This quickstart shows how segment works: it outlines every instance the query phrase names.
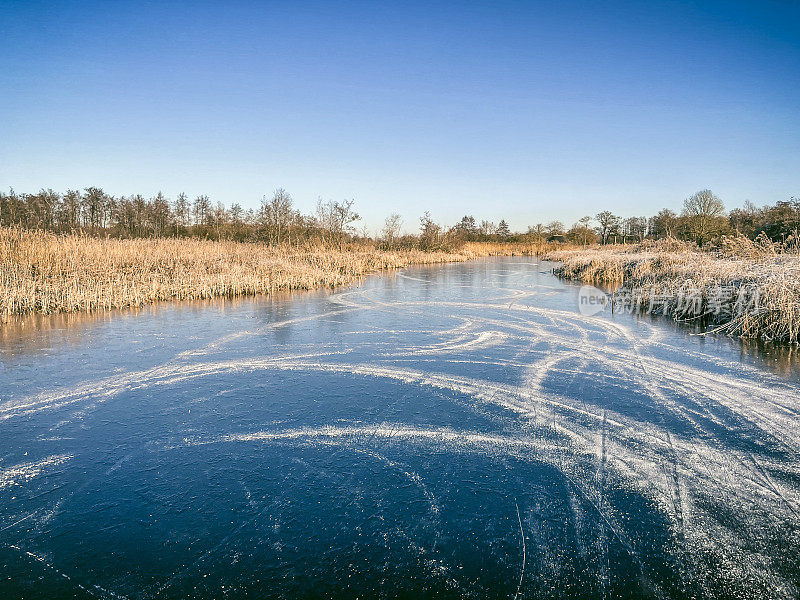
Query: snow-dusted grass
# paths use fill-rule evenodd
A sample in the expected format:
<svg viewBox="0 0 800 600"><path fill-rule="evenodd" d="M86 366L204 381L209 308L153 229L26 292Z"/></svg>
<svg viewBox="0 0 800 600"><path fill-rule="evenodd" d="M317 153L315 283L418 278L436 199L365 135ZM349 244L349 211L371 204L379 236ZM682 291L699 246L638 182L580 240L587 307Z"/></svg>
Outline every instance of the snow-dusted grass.
<svg viewBox="0 0 800 600"><path fill-rule="evenodd" d="M638 309L672 316L676 319L708 319L715 329L732 335L793 343L800 343L800 255L778 252L771 246L738 238L724 241L720 247L708 252L674 240L632 245L595 247L581 250L573 249L552 251L545 257L560 263L554 272L561 276L593 284L618 284L622 286L617 295Z"/></svg>

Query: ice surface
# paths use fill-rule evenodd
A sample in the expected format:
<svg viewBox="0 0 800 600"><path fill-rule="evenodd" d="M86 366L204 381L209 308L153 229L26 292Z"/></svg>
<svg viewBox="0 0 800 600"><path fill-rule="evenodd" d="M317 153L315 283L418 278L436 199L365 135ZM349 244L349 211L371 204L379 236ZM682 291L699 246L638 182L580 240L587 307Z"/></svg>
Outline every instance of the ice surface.
<svg viewBox="0 0 800 600"><path fill-rule="evenodd" d="M501 260L409 270L337 294L242 302L237 314L176 313L177 322L207 319L208 334L182 338L178 326L170 351L146 365L131 359L124 370L75 379L61 386L47 354L32 355L25 364L8 364L6 374L20 376L15 395L0 398L0 477L0 523L7 549L36 555L29 568L47 563L93 593L146 597L196 588L203 572L234 594L259 589L289 597L319 573L335 587L354 574L375 595L402 574L421 596L435 589L442 595L568 595L583 585L588 596L619 595L795 598L800 596L800 388L797 379L772 372L757 360L742 360L733 342L710 344L667 323L642 321L627 315L579 315L573 287L554 280L536 261ZM139 534L147 544L176 544L195 558L183 567L162 557L146 568L131 564L116 573L100 553L97 567L84 568L67 546L54 547L43 528L65 527L67 540L79 536L69 523L91 521L89 505L107 511L110 524L134 535L128 510L163 530L164 539ZM212 505L173 487L162 471L194 490L198 477L214 490ZM206 535L194 534L185 516L202 505ZM331 565L292 571L287 553L300 565L320 553ZM226 550L262 560L261 566L218 558ZM357 565L359 557L380 562L384 579ZM307 530L286 514L293 505L317 528ZM231 509L233 490L247 489L247 504ZM272 513L282 515L268 535L258 528ZM317 481L334 491L311 503ZM102 363L103 339L85 352ZM264 565L262 589L248 578ZM363 523L353 521L353 506L368 515ZM405 518L420 501L425 515ZM226 518L228 533L216 535L214 528ZM319 535L330 542L324 551L314 545ZM583 575L568 565L584 564Z"/></svg>

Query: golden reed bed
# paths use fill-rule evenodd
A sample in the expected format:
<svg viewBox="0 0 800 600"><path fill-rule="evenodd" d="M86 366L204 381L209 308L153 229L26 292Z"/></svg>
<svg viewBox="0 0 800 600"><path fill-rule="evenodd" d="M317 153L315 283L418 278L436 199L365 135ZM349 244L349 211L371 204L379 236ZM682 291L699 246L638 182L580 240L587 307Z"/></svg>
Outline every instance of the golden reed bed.
<svg viewBox="0 0 800 600"><path fill-rule="evenodd" d="M349 284L368 273L418 264L462 261L484 256L534 253L535 247L521 244L471 243L454 252L426 252L415 250L382 251L369 244L351 244L341 247L311 243L301 246L268 246L263 244L189 239L101 239L80 235L62 235L0 227L0 321L8 321L13 315L106 310L142 306L156 301L203 299L273 293L280 290L300 290Z"/></svg>
<svg viewBox="0 0 800 600"><path fill-rule="evenodd" d="M668 315L678 320L704 320L709 326L709 331L718 331L746 338L756 338L800 344L800 255L779 252L777 246L765 241L752 241L742 238L722 240L719 246L709 251L701 251L695 246L674 240L664 240L633 245L593 247L581 250L559 250L546 253L545 258L561 263L554 270L555 274L593 284L621 284L616 296L636 310Z"/></svg>

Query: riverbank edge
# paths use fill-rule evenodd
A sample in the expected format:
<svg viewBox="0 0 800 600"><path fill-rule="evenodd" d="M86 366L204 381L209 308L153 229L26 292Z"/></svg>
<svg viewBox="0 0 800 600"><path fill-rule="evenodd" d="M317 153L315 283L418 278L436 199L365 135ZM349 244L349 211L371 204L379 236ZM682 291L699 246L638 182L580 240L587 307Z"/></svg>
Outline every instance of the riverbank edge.
<svg viewBox="0 0 800 600"><path fill-rule="evenodd" d="M408 249L383 250L369 244L271 246L242 242L183 239L107 239L73 235L57 235L4 228L0 230L0 326L31 314L91 313L136 308L159 302L201 300L266 295L284 291L300 291L351 285L369 275L416 265L461 262L492 256L539 255L543 250L542 244L471 242L451 251Z"/></svg>
<svg viewBox="0 0 800 600"><path fill-rule="evenodd" d="M615 286L614 301L617 307L632 312L664 315L678 321L697 321L705 327L704 334L720 333L734 337L795 345L800 345L800 257L793 255L769 254L745 257L707 251L671 240L666 242L551 250L543 253L541 258L555 263L553 273L559 277L592 285Z"/></svg>

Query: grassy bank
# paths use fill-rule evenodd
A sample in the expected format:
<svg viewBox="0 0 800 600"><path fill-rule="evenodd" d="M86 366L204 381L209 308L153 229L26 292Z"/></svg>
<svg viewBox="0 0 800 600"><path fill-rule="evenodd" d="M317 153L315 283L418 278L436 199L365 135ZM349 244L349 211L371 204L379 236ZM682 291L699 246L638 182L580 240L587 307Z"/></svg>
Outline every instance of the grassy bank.
<svg viewBox="0 0 800 600"><path fill-rule="evenodd" d="M326 246L317 243L300 246L273 246L236 242L220 242L192 239L102 239L77 235L62 235L0 227L0 322L21 314L90 311L137 307L156 301L198 299L264 294L280 290L300 290L349 284L368 273L418 264L462 261L484 256L532 253L535 247L517 244L471 243L451 252L425 252L413 249L391 251L379 250L373 245Z"/></svg>
<svg viewBox="0 0 800 600"><path fill-rule="evenodd" d="M561 263L555 270L558 275L592 284L618 284L622 286L616 294L617 301L634 310L667 315L679 320L703 320L712 330L742 337L794 343L800 342L800 255L780 253L774 245L737 238L724 241L720 246L709 251L702 251L691 245L671 240L633 245L596 247L580 250L559 250L547 253L544 257Z"/></svg>

